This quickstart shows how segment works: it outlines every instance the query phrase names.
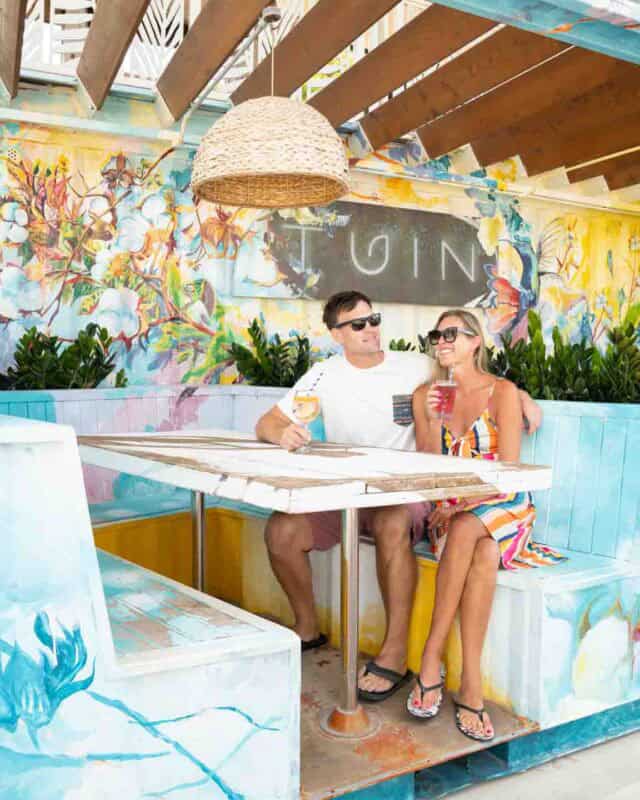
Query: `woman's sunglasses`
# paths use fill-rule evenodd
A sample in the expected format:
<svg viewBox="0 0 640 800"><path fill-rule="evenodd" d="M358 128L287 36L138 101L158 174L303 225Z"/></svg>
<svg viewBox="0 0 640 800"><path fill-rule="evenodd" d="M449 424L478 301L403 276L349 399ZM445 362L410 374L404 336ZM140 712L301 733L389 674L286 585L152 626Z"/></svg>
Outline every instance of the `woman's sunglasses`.
<svg viewBox="0 0 640 800"><path fill-rule="evenodd" d="M461 333L471 337L476 336L476 333L466 328L452 327L448 327L442 330L435 329L428 332L428 340L430 345L435 346L438 344L441 338L447 343L453 343L456 339L458 334Z"/></svg>
<svg viewBox="0 0 640 800"><path fill-rule="evenodd" d="M340 329L350 324L352 331L363 331L368 322L371 327L378 327L381 323L381 314L376 312L368 316L354 319L339 323L333 326L336 329Z"/></svg>

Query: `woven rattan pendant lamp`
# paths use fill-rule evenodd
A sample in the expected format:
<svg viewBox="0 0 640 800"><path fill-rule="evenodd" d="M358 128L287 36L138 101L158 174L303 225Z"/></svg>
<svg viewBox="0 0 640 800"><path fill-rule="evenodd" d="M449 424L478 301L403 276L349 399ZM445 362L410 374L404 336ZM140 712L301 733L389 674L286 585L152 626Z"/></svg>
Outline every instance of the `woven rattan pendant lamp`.
<svg viewBox="0 0 640 800"><path fill-rule="evenodd" d="M272 95L245 101L229 111L215 123L201 141L193 163L192 188L197 198L224 205L260 208L287 208L323 205L338 199L348 191L348 165L342 141L327 119L314 108L289 98L273 96L274 76L274 48L272 42L271 59L271 79ZM273 25L280 20L280 9L270 6L263 11L263 20Z"/></svg>

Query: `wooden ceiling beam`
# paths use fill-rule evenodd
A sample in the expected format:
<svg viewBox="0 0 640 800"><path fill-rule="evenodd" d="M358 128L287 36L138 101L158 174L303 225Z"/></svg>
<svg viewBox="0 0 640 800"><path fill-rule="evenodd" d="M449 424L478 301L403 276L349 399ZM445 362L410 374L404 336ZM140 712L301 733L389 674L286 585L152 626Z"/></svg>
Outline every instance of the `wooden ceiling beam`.
<svg viewBox="0 0 640 800"><path fill-rule="evenodd" d="M274 95L288 96L304 83L397 4L398 0L353 0L338 2L334 0L319 0L275 48L275 82ZM271 93L271 71L270 58L266 58L231 96L234 104Z"/></svg>
<svg viewBox="0 0 640 800"><path fill-rule="evenodd" d="M19 78L24 28L26 15L26 0L0 0L0 80L9 97L13 98L17 94Z"/></svg>
<svg viewBox="0 0 640 800"><path fill-rule="evenodd" d="M269 4L269 0L210 0L203 7L157 83L159 97L170 115L175 121L181 117L215 74L257 22L264 7Z"/></svg>
<svg viewBox="0 0 640 800"><path fill-rule="evenodd" d="M640 183L640 151L635 151L630 153L595 163L569 172L571 184L601 176L606 180L610 191L616 190ZM640 138L638 144L640 145Z"/></svg>
<svg viewBox="0 0 640 800"><path fill-rule="evenodd" d="M109 0L109 2L98 2L79 62L77 70L78 79L88 98L91 106L95 109L101 108L115 79L132 40L135 35L151 0Z"/></svg>
<svg viewBox="0 0 640 800"><path fill-rule="evenodd" d="M530 176L560 166L567 166L596 158L624 148L611 146L602 153L590 152L588 132L608 126L613 137L617 126L611 123L640 107L640 67L620 61L615 67L615 77L587 93L577 96L566 102L557 103L513 125L508 125L481 138L472 140L470 144L480 164L487 165L502 161L511 156L519 155ZM584 156L572 152L570 143L578 143L582 153L587 152ZM640 143L640 131L637 140L634 144Z"/></svg>
<svg viewBox="0 0 640 800"><path fill-rule="evenodd" d="M567 101L578 94L582 94L614 78L619 64L615 59L599 54L573 47L536 68L426 125L418 129L417 134L430 158L437 158L472 141L502 129L506 120L512 125L550 106Z"/></svg>
<svg viewBox="0 0 640 800"><path fill-rule="evenodd" d="M361 119L361 126L371 146L374 150L486 91L567 48L565 44L515 28L503 28L422 79L405 91Z"/></svg>
<svg viewBox="0 0 640 800"><path fill-rule="evenodd" d="M426 9L312 98L308 103L326 116L333 125L337 127L373 103L447 56L490 30L496 23L485 19L442 6L432 5Z"/></svg>
<svg viewBox="0 0 640 800"><path fill-rule="evenodd" d="M613 153L640 145L640 112L635 110L622 117L618 117L613 120L600 120L596 127L587 126L582 130L565 139L560 139L549 143L548 147L528 156L528 172L532 175L561 164L569 166L597 159L601 159Z"/></svg>
<svg viewBox="0 0 640 800"><path fill-rule="evenodd" d="M604 173L605 180L607 181L610 191L614 191L626 188L630 186L640 184L640 152L636 152L623 159L617 159L618 163L614 165L611 169Z"/></svg>

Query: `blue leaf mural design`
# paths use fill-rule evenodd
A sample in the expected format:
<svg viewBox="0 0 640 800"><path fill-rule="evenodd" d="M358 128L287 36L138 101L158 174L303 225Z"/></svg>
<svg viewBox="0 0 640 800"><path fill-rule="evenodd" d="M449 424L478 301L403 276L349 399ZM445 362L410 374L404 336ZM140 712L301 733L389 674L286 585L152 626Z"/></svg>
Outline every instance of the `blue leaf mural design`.
<svg viewBox="0 0 640 800"><path fill-rule="evenodd" d="M189 761L204 775L222 791L227 800L245 800L244 796L234 791L221 777L215 770L211 768L200 758L192 752L179 741L159 730L158 725L117 699L107 697L92 690L88 693L94 700L120 712L139 725L152 736L171 746L176 753Z"/></svg>
<svg viewBox="0 0 640 800"><path fill-rule="evenodd" d="M89 675L79 680L74 680L87 664L88 654L80 629L77 625L71 630L58 622L62 635L54 635L49 618L44 611L35 616L33 629L36 637L46 650L41 651L39 662L22 649L18 643L11 645L0 638L0 651L9 657L4 669L0 664L0 727L14 734L21 719L24 723L35 747L38 747L37 731L52 721L61 703L75 693L85 690L93 682L95 671L95 661Z"/></svg>

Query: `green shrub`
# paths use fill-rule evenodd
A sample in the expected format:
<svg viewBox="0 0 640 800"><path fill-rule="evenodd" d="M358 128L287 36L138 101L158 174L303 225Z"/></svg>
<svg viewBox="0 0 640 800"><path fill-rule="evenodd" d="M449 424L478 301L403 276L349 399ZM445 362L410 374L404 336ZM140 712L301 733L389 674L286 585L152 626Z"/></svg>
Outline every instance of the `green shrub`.
<svg viewBox="0 0 640 800"><path fill-rule="evenodd" d="M389 350L394 351L415 351L416 349L415 343L407 342L402 338L397 340L394 339L389 342Z"/></svg>
<svg viewBox="0 0 640 800"><path fill-rule="evenodd" d="M490 370L495 374L506 377L538 399L630 403L640 402L640 353L637 326L640 315L640 306L633 306L621 324L607 331L608 343L603 353L586 339L576 343L567 343L562 337L558 328L554 327L552 334L553 350L548 354L543 339L540 319L534 311L529 311L528 324L529 339L513 343L509 336L504 337L502 350L490 352Z"/></svg>
<svg viewBox="0 0 640 800"><path fill-rule="evenodd" d="M594 361L594 371L596 379L591 399L605 402L636 403L640 402L640 339L637 326L640 319L640 306L633 306L621 324L608 332L609 343L604 353L598 353Z"/></svg>
<svg viewBox="0 0 640 800"><path fill-rule="evenodd" d="M91 322L68 347L63 347L63 343L57 336L49 336L33 327L26 331L19 341L14 355L15 365L8 369L6 375L0 375L0 389L9 390L68 389L96 388L114 369L115 355L110 353L112 340L106 329ZM115 387L125 387L127 382L123 369L116 374Z"/></svg>
<svg viewBox="0 0 640 800"><path fill-rule="evenodd" d="M402 338L397 340L394 339L389 342L389 350L396 351L417 351L423 354L428 353L428 341L426 336L418 335L418 346L411 342L407 341Z"/></svg>
<svg viewBox="0 0 640 800"><path fill-rule="evenodd" d="M552 332L552 347L548 350L544 340L540 318L533 310L528 313L528 339L514 342L509 334L504 336L502 349L489 349L489 369L491 373L509 379L536 399L625 403L640 403L640 339L638 326L640 322L640 304L630 308L622 322L608 331L608 344L602 352L588 339L573 343L565 341L556 325ZM401 339L390 342L390 350L416 351L416 345ZM427 338L419 335L419 352L427 352Z"/></svg>
<svg viewBox="0 0 640 800"><path fill-rule="evenodd" d="M277 333L269 342L266 335L263 325L258 319L254 319L247 330L253 345L253 351L247 347L238 343L232 343L228 348L238 371L250 385L290 387L303 375L307 372L311 364L310 345L308 338L297 335L292 339L283 341Z"/></svg>

